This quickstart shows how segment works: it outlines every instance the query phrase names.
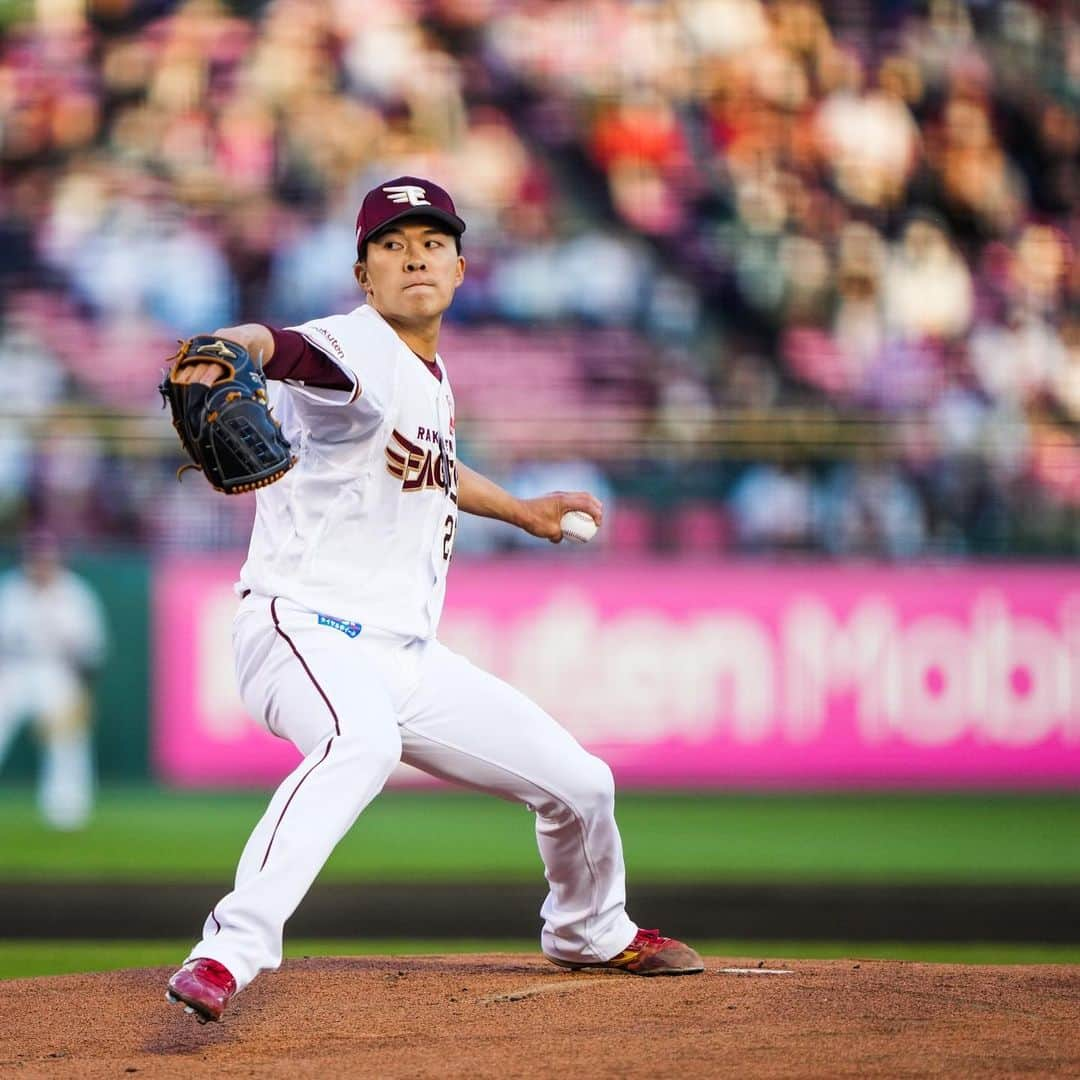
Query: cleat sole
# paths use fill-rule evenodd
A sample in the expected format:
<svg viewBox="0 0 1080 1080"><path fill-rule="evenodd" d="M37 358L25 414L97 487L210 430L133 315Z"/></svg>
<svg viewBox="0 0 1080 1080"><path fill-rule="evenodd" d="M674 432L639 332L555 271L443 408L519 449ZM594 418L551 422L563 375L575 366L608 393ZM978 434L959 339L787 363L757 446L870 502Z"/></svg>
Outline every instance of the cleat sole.
<svg viewBox="0 0 1080 1080"><path fill-rule="evenodd" d="M691 965L683 967L659 968L648 970L634 970L625 966L615 966L608 963L584 963L567 961L546 956L547 960L555 965L571 971L584 971L607 970L615 971L640 977L651 977L664 976L668 977L701 974L705 971L704 965Z"/></svg>
<svg viewBox="0 0 1080 1080"><path fill-rule="evenodd" d="M214 1018L206 1015L196 1008L186 1002L180 997L169 990L165 990L165 998L168 1003L175 1005L183 1005L185 1014L194 1016L199 1023L204 1025L212 1021Z"/></svg>

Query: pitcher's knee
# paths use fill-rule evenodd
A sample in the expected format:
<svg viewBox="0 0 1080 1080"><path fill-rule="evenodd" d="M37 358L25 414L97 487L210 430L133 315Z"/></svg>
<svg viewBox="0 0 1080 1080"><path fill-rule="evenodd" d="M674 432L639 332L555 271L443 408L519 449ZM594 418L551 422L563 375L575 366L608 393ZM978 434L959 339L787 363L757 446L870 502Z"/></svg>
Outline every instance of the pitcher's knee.
<svg viewBox="0 0 1080 1080"><path fill-rule="evenodd" d="M373 737L373 733L367 732L360 734L343 734L335 738L335 746L340 755L355 758L358 763L362 763L367 771L388 776L400 761L402 749L400 738L395 730L381 737Z"/></svg>
<svg viewBox="0 0 1080 1080"><path fill-rule="evenodd" d="M586 818L612 813L614 804L615 785L611 769L603 760L592 755L584 755L575 764L573 771L561 786L569 810Z"/></svg>

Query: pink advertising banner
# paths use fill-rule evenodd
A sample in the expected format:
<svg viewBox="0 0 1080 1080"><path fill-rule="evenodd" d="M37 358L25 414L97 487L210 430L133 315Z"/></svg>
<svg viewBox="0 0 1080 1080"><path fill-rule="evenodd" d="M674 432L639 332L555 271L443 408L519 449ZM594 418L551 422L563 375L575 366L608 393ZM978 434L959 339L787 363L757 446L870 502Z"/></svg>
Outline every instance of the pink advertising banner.
<svg viewBox="0 0 1080 1080"><path fill-rule="evenodd" d="M879 567L656 563L591 566L549 560L454 566L440 639L526 692L610 764L622 785L758 787L1059 787L1080 785L1080 566ZM154 752L158 774L172 784L273 784L296 764L299 754L246 717L234 686L230 640L236 560L163 563L156 579ZM362 620L362 612L327 612L336 617Z"/></svg>

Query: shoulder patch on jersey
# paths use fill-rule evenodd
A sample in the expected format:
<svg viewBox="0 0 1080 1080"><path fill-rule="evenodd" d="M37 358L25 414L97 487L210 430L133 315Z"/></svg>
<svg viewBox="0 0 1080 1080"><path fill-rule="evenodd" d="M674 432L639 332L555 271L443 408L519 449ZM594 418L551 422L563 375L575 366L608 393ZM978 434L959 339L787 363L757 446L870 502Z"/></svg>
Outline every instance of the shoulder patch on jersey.
<svg viewBox="0 0 1080 1080"><path fill-rule="evenodd" d="M332 348L339 359L344 360L345 356L344 351L339 341L331 332L320 325L315 324L311 326L311 330L321 335Z"/></svg>
<svg viewBox="0 0 1080 1080"><path fill-rule="evenodd" d="M345 621L322 613L318 614L318 624L338 630L344 633L350 638L356 638L362 631L362 625L358 623Z"/></svg>

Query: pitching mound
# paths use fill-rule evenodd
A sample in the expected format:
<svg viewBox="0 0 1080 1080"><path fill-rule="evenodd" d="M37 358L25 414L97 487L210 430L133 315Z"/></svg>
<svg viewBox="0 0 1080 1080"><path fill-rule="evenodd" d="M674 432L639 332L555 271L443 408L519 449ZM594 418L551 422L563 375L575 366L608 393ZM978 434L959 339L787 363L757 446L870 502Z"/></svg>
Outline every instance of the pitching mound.
<svg viewBox="0 0 1080 1080"><path fill-rule="evenodd" d="M466 956L321 958L287 962L280 972L263 976L235 999L222 1024L203 1026L163 999L168 968L21 980L0 983L0 1070L20 1076L112 1077L142 1073L156 1077L229 1076L485 1077L830 1076L911 1076L1080 1075L1080 967L973 967L869 961L797 961L709 958L703 976L643 979L615 973L562 971L537 958L510 955Z"/></svg>

